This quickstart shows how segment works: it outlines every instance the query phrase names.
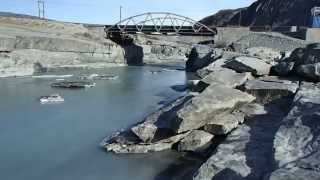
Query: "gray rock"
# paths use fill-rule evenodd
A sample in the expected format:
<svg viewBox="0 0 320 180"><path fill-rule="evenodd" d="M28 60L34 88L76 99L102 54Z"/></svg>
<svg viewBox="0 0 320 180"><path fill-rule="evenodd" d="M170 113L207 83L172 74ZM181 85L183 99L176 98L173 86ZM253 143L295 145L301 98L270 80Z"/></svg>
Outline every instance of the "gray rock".
<svg viewBox="0 0 320 180"><path fill-rule="evenodd" d="M47 72L47 68L43 67L43 65L41 63L37 62L36 63L35 62L33 66L34 72L35 73L43 73Z"/></svg>
<svg viewBox="0 0 320 180"><path fill-rule="evenodd" d="M113 152L119 154L125 153L126 154L135 154L135 153L139 154L144 153L157 152L171 149L174 144L175 144L188 135L190 133L186 133L178 135L153 143L145 143L133 144L129 144L115 143L105 144L104 147L108 152Z"/></svg>
<svg viewBox="0 0 320 180"><path fill-rule="evenodd" d="M264 78L247 81L244 87L244 90L249 93L253 95L257 98L257 101L263 103L263 104L272 102L273 101L279 99L283 97L293 96L296 92L299 86L298 82L291 81L287 80L281 80L276 77L266 77Z"/></svg>
<svg viewBox="0 0 320 180"><path fill-rule="evenodd" d="M227 67L241 73L246 72L251 72L252 74L257 76L268 75L272 66L269 64L260 59L251 57L247 57L241 56L243 57L238 57L226 63L226 67Z"/></svg>
<svg viewBox="0 0 320 180"><path fill-rule="evenodd" d="M283 179L283 175L289 179L320 179L320 174L319 170L320 162L320 120L320 84L302 83L298 92L295 98L293 107L282 123L274 139L274 150L275 148L274 158L276 162L276 167L278 167L270 176L272 180L278 180Z"/></svg>
<svg viewBox="0 0 320 180"><path fill-rule="evenodd" d="M202 131L197 130L193 130L183 139L177 144L177 150L180 151L197 152L201 153L202 152L207 148L208 148L211 143L211 139L212 140L214 136L212 134Z"/></svg>
<svg viewBox="0 0 320 180"><path fill-rule="evenodd" d="M155 124L151 123L144 123L140 124L131 128L131 131L136 135L144 142L148 142L152 141L158 129L158 128Z"/></svg>
<svg viewBox="0 0 320 180"><path fill-rule="evenodd" d="M249 104L248 104L239 109L240 112L244 114L246 119L248 119L258 115L264 115L268 113L264 106L260 104L256 103L251 103Z"/></svg>
<svg viewBox="0 0 320 180"><path fill-rule="evenodd" d="M261 58L266 60L270 63L273 63L276 59L280 59L281 55L280 51L272 48L262 47L251 47L246 50L249 55L254 57Z"/></svg>
<svg viewBox="0 0 320 180"><path fill-rule="evenodd" d="M211 121L213 117L219 114L232 111L236 108L251 102L256 98L248 94L235 89L232 89L222 85L211 85L203 92L199 95L193 98L190 103L186 104L182 109L177 112L177 117L172 123L171 127L176 133L180 133L200 128L207 124Z"/></svg>
<svg viewBox="0 0 320 180"><path fill-rule="evenodd" d="M295 63L293 62L281 62L276 65L272 67L273 71L277 74L275 75L284 76L288 76L291 71L293 70Z"/></svg>
<svg viewBox="0 0 320 180"><path fill-rule="evenodd" d="M318 81L316 82L320 81L320 73L319 69L320 63L320 46L319 42L314 44L310 44L308 45L304 48L298 48L294 50L289 58L285 59L285 61L281 62L277 65L272 68L272 70L277 74L275 75L285 76L289 75L289 73L297 75L303 77L307 80Z"/></svg>
<svg viewBox="0 0 320 180"><path fill-rule="evenodd" d="M248 80L254 78L249 74L251 73L238 73L234 71L229 69L224 68L219 70L214 71L207 76L203 79L201 81L205 83L211 85L209 84L219 83L224 85L227 87L234 88L239 86L243 84Z"/></svg>
<svg viewBox="0 0 320 180"><path fill-rule="evenodd" d="M244 122L244 114L239 113L233 114L229 114L229 113L227 114L222 114L214 117L210 122L210 123L205 125L204 128L205 131L215 135L225 135L229 133L233 130L238 127L238 125Z"/></svg>
<svg viewBox="0 0 320 180"><path fill-rule="evenodd" d="M319 178L319 172L306 169L293 169L289 170L284 168L285 169L279 169L273 172L270 176L269 178L268 176L264 179L273 180L318 180Z"/></svg>
<svg viewBox="0 0 320 180"><path fill-rule="evenodd" d="M316 81L320 81L320 63L316 63L312 64L300 65L297 69L297 73L302 76L308 79L314 80Z"/></svg>
<svg viewBox="0 0 320 180"><path fill-rule="evenodd" d="M15 37L6 36L2 35L0 35L0 51L13 51L15 47L15 43L16 41Z"/></svg>
<svg viewBox="0 0 320 180"><path fill-rule="evenodd" d="M180 109L183 104L189 101L191 101L190 100L192 96L183 96L172 102L155 112L147 116L142 123L140 123L132 127L131 130L136 136L140 138L143 142L148 143L152 141L156 138L156 139L160 138L161 140L161 137L156 137L156 133L158 132L158 133L162 131L162 129L168 129L166 121L169 121L176 116L176 112Z"/></svg>
<svg viewBox="0 0 320 180"><path fill-rule="evenodd" d="M212 155L199 169L194 176L194 180L210 180L214 179L223 180L261 180L267 173L271 171L274 166L273 153L273 144L274 136L278 129L284 116L286 115L286 111L281 111L276 113L273 111L269 111L266 113L261 115L253 116L245 122L245 124L241 125L227 136L226 140L221 143ZM264 107L267 109L280 109L281 105L270 105L273 107ZM287 102L283 103L287 105Z"/></svg>
<svg viewBox="0 0 320 180"><path fill-rule="evenodd" d="M224 66L227 60L223 58L221 58L214 61L214 62L203 68L197 71L197 75L201 78L203 78L210 74L210 73L215 71L217 70L226 69L222 67Z"/></svg>
<svg viewBox="0 0 320 180"><path fill-rule="evenodd" d="M195 45L192 49L186 63L186 71L190 72L194 72L207 66L216 60L222 57L223 51L219 49L213 49L212 47L205 45Z"/></svg>
<svg viewBox="0 0 320 180"><path fill-rule="evenodd" d="M311 44L307 45L305 49L304 48L304 52L302 64L311 64L320 63L320 43L313 43L315 44Z"/></svg>

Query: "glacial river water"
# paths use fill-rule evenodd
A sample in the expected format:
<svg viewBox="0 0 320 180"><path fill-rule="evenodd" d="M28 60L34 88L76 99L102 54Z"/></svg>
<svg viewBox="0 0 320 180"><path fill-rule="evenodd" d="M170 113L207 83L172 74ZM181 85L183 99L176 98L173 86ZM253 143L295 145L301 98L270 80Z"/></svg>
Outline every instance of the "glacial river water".
<svg viewBox="0 0 320 180"><path fill-rule="evenodd" d="M55 79L17 78L0 79L0 180L7 180L140 180L151 180L166 169L170 163L176 160L177 156L174 152L167 152L144 155L115 155L104 151L99 145L102 139L116 131L142 120L147 114L159 108L159 102L174 98L182 94L171 90L170 86L185 84L185 73L181 71L166 71L156 74L149 73L150 69L160 69L156 67L118 67L89 72L85 71L71 72L71 74L96 73L114 74L120 77L116 80L110 81L102 80L97 82L96 88L81 90L52 89L49 84ZM51 104L43 105L39 103L39 96L52 94L57 92L65 98L65 102L61 104Z"/></svg>

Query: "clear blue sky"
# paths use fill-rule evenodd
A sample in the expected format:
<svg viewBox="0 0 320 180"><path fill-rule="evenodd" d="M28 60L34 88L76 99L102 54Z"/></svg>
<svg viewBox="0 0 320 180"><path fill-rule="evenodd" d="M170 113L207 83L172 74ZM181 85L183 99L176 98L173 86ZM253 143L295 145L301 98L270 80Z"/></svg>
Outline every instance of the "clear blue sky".
<svg viewBox="0 0 320 180"><path fill-rule="evenodd" d="M110 24L116 23L119 19L119 7L123 5L123 17L127 17L141 13L148 12L172 12L192 18L196 20L199 20L222 9L227 9L243 7L250 5L255 0L44 0L46 4L46 17L52 19L74 22ZM37 15L37 0L2 0L0 7L0 11L29 14L30 15Z"/></svg>

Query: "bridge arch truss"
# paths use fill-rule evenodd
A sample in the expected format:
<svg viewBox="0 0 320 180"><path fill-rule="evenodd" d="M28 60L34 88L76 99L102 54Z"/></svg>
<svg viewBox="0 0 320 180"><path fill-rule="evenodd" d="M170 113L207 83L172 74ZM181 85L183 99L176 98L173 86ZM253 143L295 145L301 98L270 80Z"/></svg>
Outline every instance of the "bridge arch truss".
<svg viewBox="0 0 320 180"><path fill-rule="evenodd" d="M184 35L213 36L217 34L217 30L215 28L211 28L199 22L185 16L180 15L172 13L164 12L148 12L150 13L145 13L130 17L123 20L119 22L114 25L109 26L105 26L105 31L107 36L114 33L129 34L143 33L148 34L177 34Z"/></svg>

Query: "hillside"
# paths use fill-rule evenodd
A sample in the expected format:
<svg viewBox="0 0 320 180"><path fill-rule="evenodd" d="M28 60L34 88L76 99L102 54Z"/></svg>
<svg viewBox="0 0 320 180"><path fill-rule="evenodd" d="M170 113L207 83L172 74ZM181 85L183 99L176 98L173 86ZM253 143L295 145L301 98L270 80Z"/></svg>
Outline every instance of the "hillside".
<svg viewBox="0 0 320 180"><path fill-rule="evenodd" d="M248 7L243 9L227 10L221 11L214 15L204 18L201 22L207 25L225 26L228 25L239 25L239 21L242 26L263 26L268 25L276 27L279 26L294 26L292 25L306 26L309 24L310 20L311 9L316 6L320 6L320 1L318 0L258 0Z"/></svg>
<svg viewBox="0 0 320 180"><path fill-rule="evenodd" d="M20 14L8 12L0 12L0 16L3 17L9 17L22 18L35 19L39 19L39 17L35 16L28 15L24 14Z"/></svg>

